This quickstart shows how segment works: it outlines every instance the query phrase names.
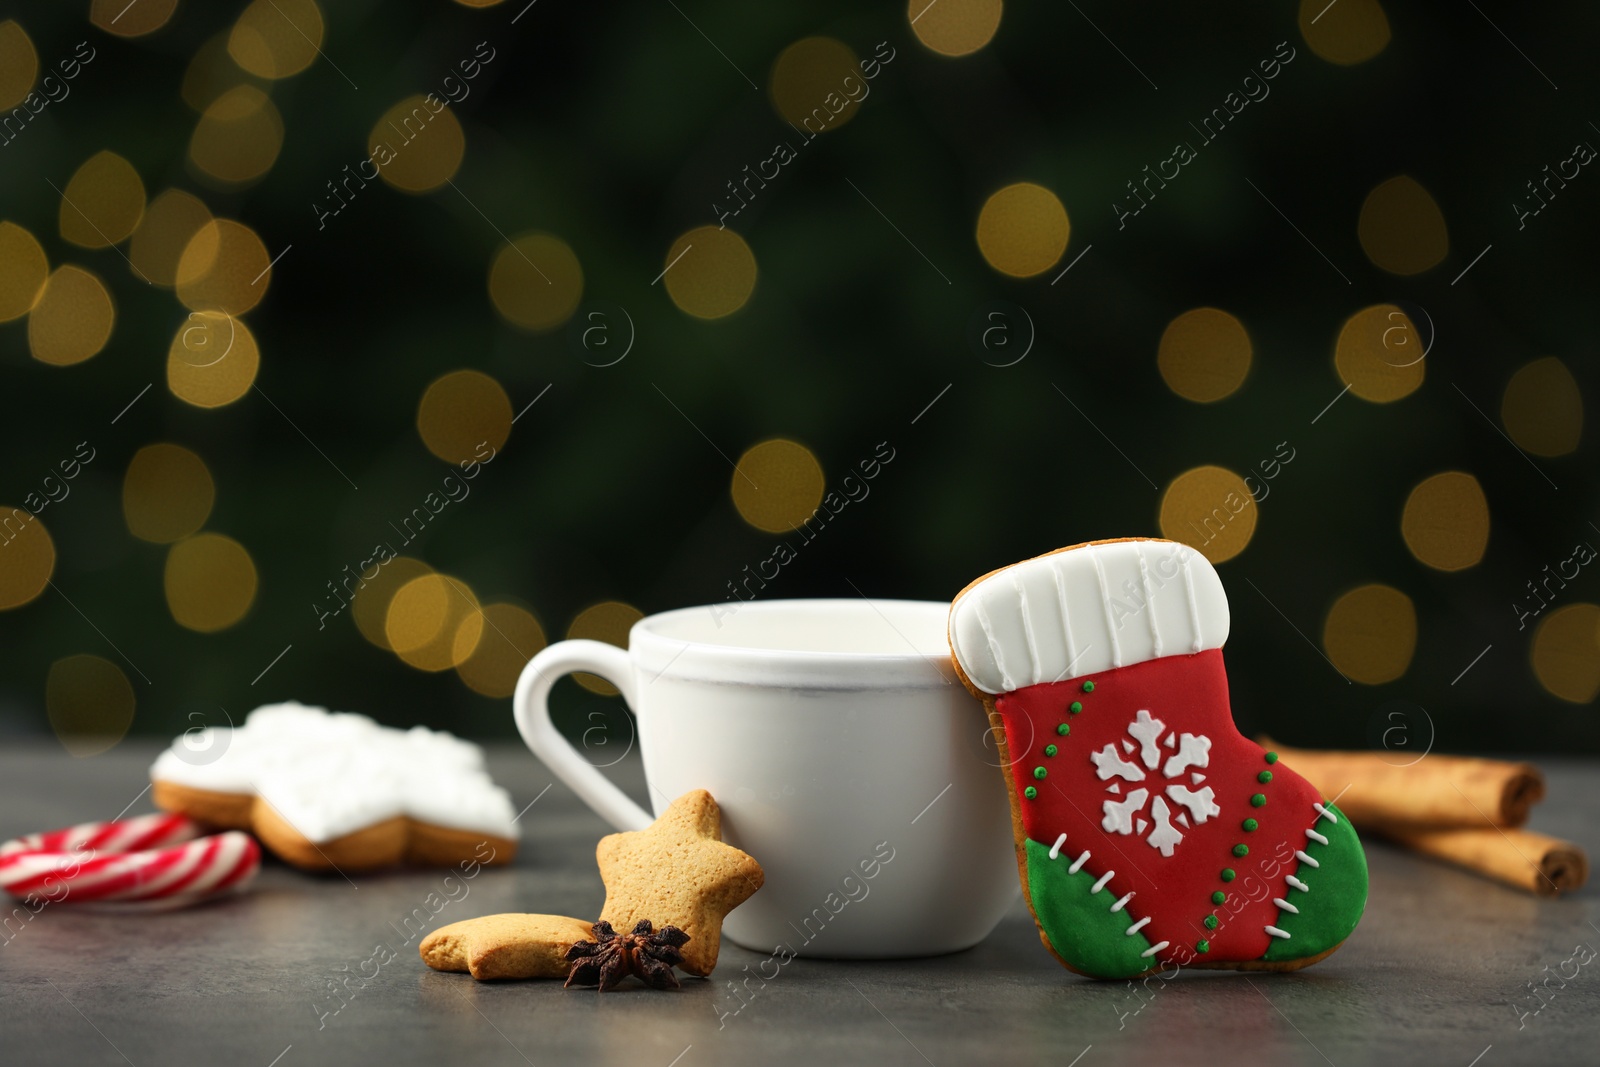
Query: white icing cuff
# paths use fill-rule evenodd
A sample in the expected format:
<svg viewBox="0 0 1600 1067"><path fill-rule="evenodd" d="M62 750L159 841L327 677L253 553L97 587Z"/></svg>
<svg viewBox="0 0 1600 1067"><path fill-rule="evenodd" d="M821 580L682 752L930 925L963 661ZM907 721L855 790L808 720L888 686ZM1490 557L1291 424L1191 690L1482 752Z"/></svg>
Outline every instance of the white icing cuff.
<svg viewBox="0 0 1600 1067"><path fill-rule="evenodd" d="M202 790L259 795L293 828L312 842L324 842L400 815L431 825L513 839L518 837L510 795L488 777L481 747L448 734L416 726L408 732L384 727L365 716L288 703L259 707L238 727L209 728L177 738L152 766L151 778Z"/></svg>
<svg viewBox="0 0 1600 1067"><path fill-rule="evenodd" d="M1169 655L1189 654L1223 646L1229 631L1229 610L1221 582L1209 561L1189 546L1166 540L1148 539L1086 545L1021 562L993 574L965 590L951 606L949 640L959 667L979 690L992 694L1089 675Z"/></svg>

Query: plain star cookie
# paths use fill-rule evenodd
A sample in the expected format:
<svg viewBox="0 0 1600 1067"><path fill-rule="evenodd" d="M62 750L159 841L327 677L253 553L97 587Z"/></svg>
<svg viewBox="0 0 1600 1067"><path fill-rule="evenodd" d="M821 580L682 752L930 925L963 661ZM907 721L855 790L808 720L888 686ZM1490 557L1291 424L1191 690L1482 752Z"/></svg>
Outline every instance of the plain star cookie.
<svg viewBox="0 0 1600 1067"><path fill-rule="evenodd" d="M1337 949L1359 921L1367 896L1365 854L1348 820L1307 782L1236 731L1221 651L1230 626L1226 596L1211 563L1188 546L1164 540L1124 539L1073 546L987 574L963 590L952 604L948 633L959 676L985 706L1003 758L1022 890L1046 946L1067 968L1096 978L1128 978L1169 964L1237 969L1293 970L1318 961Z"/></svg>
<svg viewBox="0 0 1600 1067"><path fill-rule="evenodd" d="M509 863L515 854L518 833L510 797L488 777L481 748L451 735L418 727L405 731L383 727L365 716L287 703L257 708L240 727L211 727L180 736L151 768L155 805L216 827L250 830L280 859L307 870L361 871L405 863L447 867L467 860L488 865Z"/></svg>
<svg viewBox="0 0 1600 1067"><path fill-rule="evenodd" d="M764 882L764 870L752 857L720 840L720 810L709 792L696 789L678 798L651 826L641 831L616 833L601 839L595 852L607 893L600 919L618 930L633 930L642 919L660 926L674 926L690 937L682 949L682 970L700 977L711 974L719 953L721 924L727 913L754 894Z"/></svg>
<svg viewBox="0 0 1600 1067"><path fill-rule="evenodd" d="M462 921L442 927L425 937L419 946L419 955L429 967L439 971L468 972L477 980L567 977L571 966L565 955L576 943L596 941L591 922L562 916L530 914L497 914Z"/></svg>

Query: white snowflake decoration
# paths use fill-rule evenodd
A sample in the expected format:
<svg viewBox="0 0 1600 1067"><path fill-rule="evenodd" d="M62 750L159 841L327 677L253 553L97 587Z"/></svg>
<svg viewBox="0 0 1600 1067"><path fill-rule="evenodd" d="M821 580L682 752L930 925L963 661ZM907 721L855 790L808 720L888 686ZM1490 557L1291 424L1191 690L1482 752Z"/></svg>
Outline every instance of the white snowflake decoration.
<svg viewBox="0 0 1600 1067"><path fill-rule="evenodd" d="M1121 754L1111 742L1090 755L1100 780L1122 779L1130 783L1146 782L1146 771L1159 773L1170 782L1163 790L1158 782L1129 791L1123 800L1104 800L1102 827L1108 832L1142 836L1165 857L1170 857L1184 836L1179 827L1203 823L1220 813L1210 786L1195 790L1174 780L1188 776L1191 785L1199 786L1207 776L1191 769L1208 767L1211 738L1191 733L1167 732L1166 723L1141 709L1126 729L1132 740L1123 739ZM1121 795L1120 781L1109 781L1107 792ZM1163 762L1162 747L1173 751ZM1127 758L1137 756L1143 767ZM1149 800L1148 820L1143 816Z"/></svg>

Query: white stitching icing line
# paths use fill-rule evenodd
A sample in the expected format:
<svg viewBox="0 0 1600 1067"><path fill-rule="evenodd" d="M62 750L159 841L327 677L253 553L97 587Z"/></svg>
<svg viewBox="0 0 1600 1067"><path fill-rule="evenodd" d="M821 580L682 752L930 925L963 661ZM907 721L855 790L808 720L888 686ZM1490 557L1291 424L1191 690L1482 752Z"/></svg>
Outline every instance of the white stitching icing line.
<svg viewBox="0 0 1600 1067"><path fill-rule="evenodd" d="M1085 850L1071 865L1068 870L1068 874L1076 874L1088 860L1090 856L1089 850Z"/></svg>
<svg viewBox="0 0 1600 1067"><path fill-rule="evenodd" d="M1144 611L1148 619L1153 643L1153 655L1158 658L1163 655L1163 645L1153 598L1154 592L1151 586L1148 562L1143 551L1143 542L1135 542L1135 549L1140 571L1142 590L1144 594Z"/></svg>
<svg viewBox="0 0 1600 1067"><path fill-rule="evenodd" d="M1028 605L1026 589L1017 574L1016 567L1011 569L1012 586L1017 595L1019 611L1024 632L1025 643L1029 658L1027 678L1032 685L1044 680L1041 669L1040 655Z"/></svg>
<svg viewBox="0 0 1600 1067"><path fill-rule="evenodd" d="M1330 843L1328 838L1309 828L1305 830L1307 838L1323 845Z"/></svg>
<svg viewBox="0 0 1600 1067"><path fill-rule="evenodd" d="M1167 947L1171 943L1164 940L1152 946L1140 954L1142 958L1147 958Z"/></svg>
<svg viewBox="0 0 1600 1067"><path fill-rule="evenodd" d="M1129 926L1126 931L1127 936L1131 936L1135 934L1151 921L1151 916L1146 916Z"/></svg>
<svg viewBox="0 0 1600 1067"><path fill-rule="evenodd" d="M1114 875L1114 870L1109 870L1104 874L1091 886L1091 894L1098 894Z"/></svg>
<svg viewBox="0 0 1600 1067"><path fill-rule="evenodd" d="M1193 578L1189 563L1191 550L1181 545L1177 550L1181 559L1193 636L1191 652L1201 652L1203 641Z"/></svg>
<svg viewBox="0 0 1600 1067"><path fill-rule="evenodd" d="M1281 909L1293 914L1299 914L1299 909L1282 898L1274 898L1273 903Z"/></svg>
<svg viewBox="0 0 1600 1067"><path fill-rule="evenodd" d="M1058 609L1065 638L1069 669L1078 657L1070 617L1066 593L1060 568L1053 559L1050 568L1058 596Z"/></svg>
<svg viewBox="0 0 1600 1067"><path fill-rule="evenodd" d="M975 614L988 646L991 657L1001 676L1002 688L1008 692L1019 688L1015 683L1001 656L1000 647L994 636L993 629L983 600L981 596L975 601Z"/></svg>
<svg viewBox="0 0 1600 1067"><path fill-rule="evenodd" d="M1067 838L1066 834L1062 833L1055 842L1049 852L1049 859L1054 860L1059 856L1061 847Z"/></svg>
<svg viewBox="0 0 1600 1067"><path fill-rule="evenodd" d="M1286 878L1287 884L1299 891L1309 891L1309 886L1305 883L1296 877L1291 875Z"/></svg>
<svg viewBox="0 0 1600 1067"><path fill-rule="evenodd" d="M1289 933L1273 925L1268 925L1264 927L1265 932L1271 936L1287 940L1292 937Z"/></svg>
<svg viewBox="0 0 1600 1067"><path fill-rule="evenodd" d="M1130 891L1111 905L1109 910L1113 913L1120 912L1131 899L1135 895L1135 891Z"/></svg>
<svg viewBox="0 0 1600 1067"><path fill-rule="evenodd" d="M1099 553L1091 550L1091 561L1094 567L1101 596L1101 603L1111 645L1112 659L1111 666L1116 669L1122 666L1120 643L1117 638L1115 622L1112 615L1108 588L1103 566Z"/></svg>
<svg viewBox="0 0 1600 1067"><path fill-rule="evenodd" d="M1302 850L1298 850L1294 853L1298 859L1314 868L1320 867L1320 863L1315 859Z"/></svg>
<svg viewBox="0 0 1600 1067"><path fill-rule="evenodd" d="M1326 806L1319 802L1314 802L1312 806L1317 811L1319 818L1326 818L1332 823L1337 824L1338 820L1336 816Z"/></svg>

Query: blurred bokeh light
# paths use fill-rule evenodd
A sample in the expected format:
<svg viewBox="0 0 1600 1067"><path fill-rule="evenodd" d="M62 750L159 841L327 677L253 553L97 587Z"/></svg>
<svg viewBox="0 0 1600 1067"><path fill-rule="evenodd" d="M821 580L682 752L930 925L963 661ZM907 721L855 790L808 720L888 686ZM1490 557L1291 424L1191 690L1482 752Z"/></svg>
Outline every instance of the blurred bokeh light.
<svg viewBox="0 0 1600 1067"><path fill-rule="evenodd" d="M1394 681L1405 674L1411 663L1417 643L1417 616L1413 601L1404 593L1388 585L1374 583L1358 587L1341 595L1328 610L1323 627L1322 642L1328 657L1340 672L1354 681L1369 685L1378 685Z"/></svg>
<svg viewBox="0 0 1600 1067"><path fill-rule="evenodd" d="M128 731L135 719L136 701L132 685L120 667L107 659L91 654L75 654L58 659L50 665L45 686L45 704L52 729L66 750L76 758L95 756L114 747Z"/></svg>

